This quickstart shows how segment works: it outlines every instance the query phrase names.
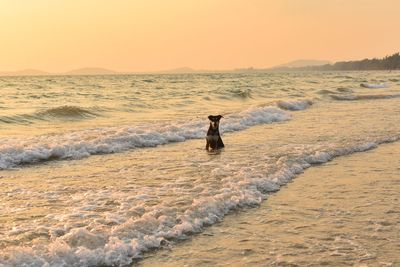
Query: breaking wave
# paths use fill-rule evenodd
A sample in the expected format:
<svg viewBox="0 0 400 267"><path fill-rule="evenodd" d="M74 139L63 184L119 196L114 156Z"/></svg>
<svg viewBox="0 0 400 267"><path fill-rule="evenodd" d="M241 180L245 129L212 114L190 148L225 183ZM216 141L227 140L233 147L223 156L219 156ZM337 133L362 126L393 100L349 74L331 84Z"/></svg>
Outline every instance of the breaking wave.
<svg viewBox="0 0 400 267"><path fill-rule="evenodd" d="M400 94L378 94L376 95L330 95L331 98L335 100L343 101L347 101L366 100L374 100L385 99L400 98Z"/></svg>
<svg viewBox="0 0 400 267"><path fill-rule="evenodd" d="M135 259L140 258L146 250L168 246L171 241L183 238L188 235L201 232L205 227L220 221L231 211L240 207L258 206L266 197L268 193L276 191L312 165L325 163L337 157L376 148L379 144L398 141L400 136L393 136L373 141L350 144L344 146L332 146L316 148L311 151L305 151L294 158L283 156L276 160L273 168L267 165L259 170L249 168L245 166L229 171L229 175L225 176L221 179L222 188L211 196L206 194L194 199L187 209L181 212L165 206L154 206L153 210L145 210L139 206L125 207L139 215L116 220L112 225L104 226L102 232L91 232L86 227L66 229L50 229L52 238L50 245L36 245L32 247L8 247L0 252L0 266L105 266L127 266ZM218 175L222 170L217 168L212 171L212 175Z"/></svg>
<svg viewBox="0 0 400 267"><path fill-rule="evenodd" d="M295 111L302 110L306 109L312 105L314 103L310 100L306 100L288 101L281 101L277 102L278 107L282 109L287 110Z"/></svg>
<svg viewBox="0 0 400 267"><path fill-rule="evenodd" d="M173 142L182 142L188 139L196 139L205 137L207 123L203 120L194 120L184 123L162 123L150 125L143 125L131 127L118 127L102 128L68 133L63 135L53 136L41 136L33 138L29 140L8 140L0 144L0 169L6 169L22 164L29 164L52 159L78 159L97 154L106 154L119 152L134 148L149 147L153 147ZM254 107L239 113L227 115L221 125L221 132L231 132L243 130L255 125L285 121L290 119L290 115L281 110L271 107ZM60 110L54 113L59 114Z"/></svg>
<svg viewBox="0 0 400 267"><path fill-rule="evenodd" d="M375 84L361 83L360 86L364 88L375 89L387 88L388 86L385 84Z"/></svg>

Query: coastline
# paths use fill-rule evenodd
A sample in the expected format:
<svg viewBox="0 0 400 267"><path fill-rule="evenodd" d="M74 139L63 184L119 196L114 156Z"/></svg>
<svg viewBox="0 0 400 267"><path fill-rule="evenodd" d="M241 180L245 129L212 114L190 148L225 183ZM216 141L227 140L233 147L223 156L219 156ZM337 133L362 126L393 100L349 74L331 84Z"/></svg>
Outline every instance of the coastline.
<svg viewBox="0 0 400 267"><path fill-rule="evenodd" d="M193 236L169 249L149 253L139 262L139 266L243 266L247 265L258 266L262 265L277 266L399 266L400 258L397 254L400 247L400 200L396 194L400 189L399 169L400 161L400 141L390 144L384 144L375 149L365 152L337 158L328 163L310 168L276 193L271 196L257 208L235 213L226 217L224 221L206 229L202 234Z"/></svg>
<svg viewBox="0 0 400 267"><path fill-rule="evenodd" d="M11 266L29 265L36 266L60 266L67 261L69 266L126 266L137 260L147 256L149 251L179 248L181 241L195 239L210 226L219 227L221 221L239 220L235 217L246 209L253 211L268 197L283 186L280 195L288 192L292 198L292 190L286 190L286 184L309 168L342 156L373 149L382 144L400 140L399 99L393 96L398 94L398 76L381 72L374 73L287 75L217 75L180 78L161 76L150 79L141 77L102 77L90 78L24 79L14 84L5 84L9 102L3 106L5 120L13 118L2 133L3 142L0 166L4 163L0 181L0 202L5 212L0 217L0 265ZM256 257L273 253L277 262L288 261L298 262L300 258L288 259L286 253L279 253L280 248L258 241L258 236L275 236L256 226L268 223L269 213L258 218L250 218L225 232L232 237L250 221L256 222L240 241L255 246L233 251L228 245L197 257L205 265L241 264L244 257L253 257L248 261L254 265L272 263ZM207 153L204 149L204 137L208 114L224 114L221 130L226 148L220 153ZM378 90L360 87L361 81L373 86L385 82L389 87ZM203 247L194 250L193 255L212 244L217 242L210 238ZM309 255L315 255L316 246L303 249ZM14 99L13 91L21 86L23 93ZM314 188L307 199L316 199L312 193L325 191ZM32 95L31 84L47 90L38 90ZM308 217L305 212L296 221L306 221ZM71 95L60 94L60 90L69 88ZM300 252L297 242L294 246L294 257ZM344 97L345 101L332 99L332 95ZM294 206L290 203L272 211ZM260 247L267 248L262 255L258 253ZM74 105L62 106L53 103L70 103ZM274 231L279 224L268 224ZM221 111L207 112L217 106ZM366 99L361 97L371 95L375 97ZM357 98L348 102L348 96ZM283 246L284 252L292 246ZM18 138L12 132L21 134Z"/></svg>

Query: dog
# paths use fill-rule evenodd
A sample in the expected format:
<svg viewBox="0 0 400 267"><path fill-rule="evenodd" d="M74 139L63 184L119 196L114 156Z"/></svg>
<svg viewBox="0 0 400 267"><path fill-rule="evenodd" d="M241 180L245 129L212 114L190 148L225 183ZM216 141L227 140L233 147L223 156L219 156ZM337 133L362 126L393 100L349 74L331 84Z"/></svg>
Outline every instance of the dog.
<svg viewBox="0 0 400 267"><path fill-rule="evenodd" d="M220 119L224 116L220 115L214 116L209 114L208 119L210 120L210 124L209 128L207 132L206 141L206 150L215 150L219 149L224 148L224 144L221 138L219 131L219 125Z"/></svg>

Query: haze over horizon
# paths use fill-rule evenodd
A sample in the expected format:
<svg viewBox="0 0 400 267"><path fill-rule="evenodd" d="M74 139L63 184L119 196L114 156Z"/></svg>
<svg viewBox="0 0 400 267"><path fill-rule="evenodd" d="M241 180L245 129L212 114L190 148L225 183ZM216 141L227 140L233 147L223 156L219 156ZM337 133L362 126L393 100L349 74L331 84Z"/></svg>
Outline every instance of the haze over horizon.
<svg viewBox="0 0 400 267"><path fill-rule="evenodd" d="M89 66L105 68L121 72L139 72L169 70L186 66L194 69L221 70L250 67L259 68L266 68L300 59L310 59L336 61L380 57L397 52L400 46L398 11L400 7L400 2L393 0L356 0L352 1L338 0L327 1L309 0L294 1L286 0L278 1L246 0L194 1L165 0L145 1L124 1L88 0L79 2L62 0L58 1L44 0L25 2L2 0L0 12L0 34L5 37L0 44L0 71L10 71L26 69L36 69L48 72L64 72Z"/></svg>

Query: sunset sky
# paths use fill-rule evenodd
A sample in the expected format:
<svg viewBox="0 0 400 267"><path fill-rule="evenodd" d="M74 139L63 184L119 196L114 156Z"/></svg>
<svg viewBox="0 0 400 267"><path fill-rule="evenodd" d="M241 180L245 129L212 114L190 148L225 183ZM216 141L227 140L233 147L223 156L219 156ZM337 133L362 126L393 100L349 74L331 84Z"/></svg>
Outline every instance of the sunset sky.
<svg viewBox="0 0 400 267"><path fill-rule="evenodd" d="M380 57L400 51L400 1L396 0L113 0L0 0L0 71L30 68L56 72L85 67L102 67L120 71L146 71L161 70L187 66L197 69L208 69L217 70L248 67L267 67L298 59L317 59L335 61L341 60L360 59L367 57Z"/></svg>

